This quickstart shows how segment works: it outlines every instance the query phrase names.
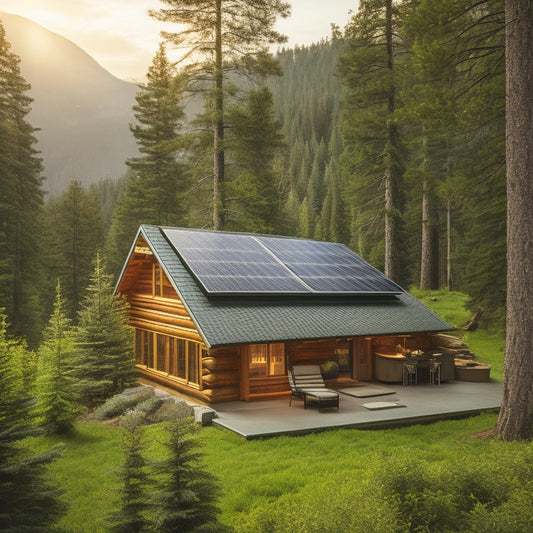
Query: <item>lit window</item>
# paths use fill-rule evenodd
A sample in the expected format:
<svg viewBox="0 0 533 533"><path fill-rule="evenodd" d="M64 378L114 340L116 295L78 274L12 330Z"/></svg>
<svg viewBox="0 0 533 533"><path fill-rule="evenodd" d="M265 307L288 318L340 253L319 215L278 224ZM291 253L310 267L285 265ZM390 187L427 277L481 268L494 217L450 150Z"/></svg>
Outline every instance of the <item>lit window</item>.
<svg viewBox="0 0 533 533"><path fill-rule="evenodd" d="M199 343L138 329L135 332L135 360L137 364L145 366L150 369L167 374L189 383L199 384L201 373L201 359L204 351Z"/></svg>
<svg viewBox="0 0 533 533"><path fill-rule="evenodd" d="M250 377L285 375L285 345L282 343L274 343L272 344L259 344L250 346L249 365L249 373Z"/></svg>

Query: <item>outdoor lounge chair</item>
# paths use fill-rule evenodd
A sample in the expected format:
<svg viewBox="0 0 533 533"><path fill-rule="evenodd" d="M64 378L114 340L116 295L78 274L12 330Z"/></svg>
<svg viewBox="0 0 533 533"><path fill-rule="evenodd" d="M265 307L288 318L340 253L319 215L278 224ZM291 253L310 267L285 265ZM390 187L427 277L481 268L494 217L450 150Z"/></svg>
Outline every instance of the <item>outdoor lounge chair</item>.
<svg viewBox="0 0 533 533"><path fill-rule="evenodd" d="M288 375L291 394L289 405L292 405L292 399L303 399L304 403L304 407L306 410L308 405L317 405L319 409L326 407L334 407L339 408L339 395L336 391L327 388L321 373L319 365L298 365L290 369Z"/></svg>

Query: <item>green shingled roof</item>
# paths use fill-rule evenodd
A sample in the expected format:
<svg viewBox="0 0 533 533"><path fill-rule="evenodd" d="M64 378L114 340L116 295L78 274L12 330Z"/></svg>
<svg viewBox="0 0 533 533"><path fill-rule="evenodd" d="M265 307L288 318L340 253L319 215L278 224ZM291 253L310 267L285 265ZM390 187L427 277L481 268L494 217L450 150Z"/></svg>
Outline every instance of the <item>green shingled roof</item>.
<svg viewBox="0 0 533 533"><path fill-rule="evenodd" d="M384 297L351 297L328 295L312 298L295 295L284 296L274 295L270 297L266 295L252 296L227 295L220 297L208 297L201 289L159 227L142 225L139 230L149 245L188 311L208 347L238 344L359 336L366 336L446 331L454 328L406 292Z"/></svg>

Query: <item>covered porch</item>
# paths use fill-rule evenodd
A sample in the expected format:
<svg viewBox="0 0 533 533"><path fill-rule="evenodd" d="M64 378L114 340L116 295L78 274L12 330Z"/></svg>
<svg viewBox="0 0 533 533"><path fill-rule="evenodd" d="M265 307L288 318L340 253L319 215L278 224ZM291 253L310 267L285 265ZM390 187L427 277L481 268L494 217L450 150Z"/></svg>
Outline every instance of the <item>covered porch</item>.
<svg viewBox="0 0 533 533"><path fill-rule="evenodd" d="M339 410L329 409L304 408L303 401L293 401L289 407L289 397L253 402L238 401L215 403L210 406L217 412L212 424L231 430L247 439L266 438L284 435L296 435L340 428L375 429L433 422L439 420L465 417L489 410L500 409L502 393L502 383L493 381L480 382L450 381L440 385L422 384L414 386L404 386L400 383L388 384L369 382L349 387L352 392L354 388L360 387L360 391L363 395L365 387L372 396L355 396L344 393L342 387L338 389L340 395Z"/></svg>

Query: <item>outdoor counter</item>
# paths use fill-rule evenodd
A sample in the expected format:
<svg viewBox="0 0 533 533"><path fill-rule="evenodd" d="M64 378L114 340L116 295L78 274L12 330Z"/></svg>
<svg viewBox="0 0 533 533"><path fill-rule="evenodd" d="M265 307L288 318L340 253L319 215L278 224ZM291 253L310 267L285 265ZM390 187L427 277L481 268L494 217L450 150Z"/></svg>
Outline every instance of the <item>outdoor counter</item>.
<svg viewBox="0 0 533 533"><path fill-rule="evenodd" d="M380 381L389 382L403 382L403 364L406 359L405 355L401 354L388 354L376 352L375 355L375 378Z"/></svg>
<svg viewBox="0 0 533 533"><path fill-rule="evenodd" d="M403 382L403 364L408 359L404 354L398 353L391 353L375 352L375 379L379 381L390 382ZM437 353L429 354L418 358L422 366L427 367L429 359L434 359L441 363L440 376L441 381L449 381L455 379L454 356L450 353ZM424 366L422 362L426 363Z"/></svg>

